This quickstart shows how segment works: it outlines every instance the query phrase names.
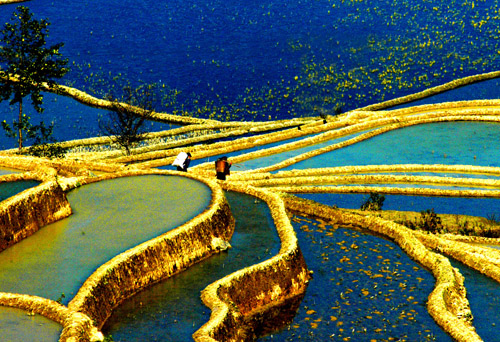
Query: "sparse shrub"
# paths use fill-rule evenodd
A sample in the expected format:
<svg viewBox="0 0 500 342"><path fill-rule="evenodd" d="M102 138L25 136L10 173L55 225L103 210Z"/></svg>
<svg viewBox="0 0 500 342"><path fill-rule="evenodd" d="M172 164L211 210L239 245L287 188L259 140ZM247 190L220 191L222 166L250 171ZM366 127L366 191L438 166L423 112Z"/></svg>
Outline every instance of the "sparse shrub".
<svg viewBox="0 0 500 342"><path fill-rule="evenodd" d="M360 209L364 211L377 211L382 210L382 207L385 200L385 195L382 195L378 193L370 193L370 196L365 200Z"/></svg>
<svg viewBox="0 0 500 342"><path fill-rule="evenodd" d="M63 158L67 152L67 148L62 147L52 136L53 133L54 123L51 123L51 125L47 126L41 121L40 124L36 126L33 126L33 131L38 133L33 135L34 139L33 145L27 149L28 154L39 157L56 158Z"/></svg>
<svg viewBox="0 0 500 342"><path fill-rule="evenodd" d="M335 115L339 115L342 114L343 110L342 105L338 104L334 107L334 111Z"/></svg>
<svg viewBox="0 0 500 342"><path fill-rule="evenodd" d="M497 230L492 229L488 228L483 230L482 235L483 237L492 238L500 238L500 232Z"/></svg>
<svg viewBox="0 0 500 342"><path fill-rule="evenodd" d="M500 215L497 215L493 213L487 215L487 220L492 224L500 224Z"/></svg>
<svg viewBox="0 0 500 342"><path fill-rule="evenodd" d="M416 230L422 230L433 233L445 233L446 231L442 224L441 219L434 211L434 209L428 209L420 212L421 216L413 221L409 220L404 222L404 225L411 229ZM462 227L461 225L461 230L468 229L467 221Z"/></svg>
<svg viewBox="0 0 500 342"><path fill-rule="evenodd" d="M440 218L434 211L434 209L428 209L423 211L422 210L419 225L420 229L430 232L435 233L441 232L443 230L443 226Z"/></svg>
<svg viewBox="0 0 500 342"><path fill-rule="evenodd" d="M62 158L66 155L67 149L62 147L60 144L56 143L57 144L44 144L34 145L28 148L28 153L31 155L39 157L56 158Z"/></svg>
<svg viewBox="0 0 500 342"><path fill-rule="evenodd" d="M63 293L61 293L60 297L55 301L60 304L61 304L65 297L65 294Z"/></svg>

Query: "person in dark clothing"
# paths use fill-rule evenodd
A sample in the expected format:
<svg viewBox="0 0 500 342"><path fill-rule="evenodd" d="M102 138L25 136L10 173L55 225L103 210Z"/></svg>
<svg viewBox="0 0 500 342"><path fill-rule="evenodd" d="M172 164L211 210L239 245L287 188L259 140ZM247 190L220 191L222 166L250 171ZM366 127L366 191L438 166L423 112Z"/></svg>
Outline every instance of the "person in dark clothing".
<svg viewBox="0 0 500 342"><path fill-rule="evenodd" d="M230 174L230 167L233 165L228 161L226 156L225 156L218 158L215 162L216 176L218 180L226 180L226 176Z"/></svg>

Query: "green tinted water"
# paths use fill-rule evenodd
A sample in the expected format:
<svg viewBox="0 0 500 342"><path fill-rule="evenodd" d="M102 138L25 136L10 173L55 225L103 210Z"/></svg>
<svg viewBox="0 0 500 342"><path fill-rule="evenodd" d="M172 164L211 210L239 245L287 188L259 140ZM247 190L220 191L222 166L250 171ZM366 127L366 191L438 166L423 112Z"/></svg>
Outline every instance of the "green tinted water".
<svg viewBox="0 0 500 342"><path fill-rule="evenodd" d="M60 325L40 315L28 315L27 312L19 309L0 307L0 340L4 342L24 341L51 342L58 340L62 329Z"/></svg>
<svg viewBox="0 0 500 342"><path fill-rule="evenodd" d="M184 177L151 175L145 176L120 178L87 185L69 193L68 198L74 211L73 216L45 227L32 236L0 253L0 291L36 295L55 300L64 293L63 303L67 304L89 275L101 265L120 253L182 224L203 211L211 201L211 192L205 184Z"/></svg>
<svg viewBox="0 0 500 342"><path fill-rule="evenodd" d="M191 267L185 271L142 292L122 303L108 320L103 328L104 334L112 336L114 341L192 341L192 334L210 318L210 311L202 302L200 298L200 292L209 284L235 271L270 258L279 251L280 243L268 206L263 202L245 194L229 192L226 195L236 221L235 231L231 241L232 248L225 252L213 256Z"/></svg>
<svg viewBox="0 0 500 342"><path fill-rule="evenodd" d="M40 184L41 183L39 181L29 180L26 181L18 181L1 183L0 186L0 201L2 201L19 193L29 188L34 187Z"/></svg>

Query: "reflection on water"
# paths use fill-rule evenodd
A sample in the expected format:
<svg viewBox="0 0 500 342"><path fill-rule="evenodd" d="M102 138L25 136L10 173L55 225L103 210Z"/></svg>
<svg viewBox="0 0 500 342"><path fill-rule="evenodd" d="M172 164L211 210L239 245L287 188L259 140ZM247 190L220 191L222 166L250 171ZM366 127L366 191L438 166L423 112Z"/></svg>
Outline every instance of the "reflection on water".
<svg viewBox="0 0 500 342"><path fill-rule="evenodd" d="M210 204L211 196L210 189L204 184L194 180L176 176L160 176L159 175L120 178L87 185L70 192L68 198L74 211L72 216L45 227L32 236L5 250L0 253L0 291L37 295L55 300L65 294L64 304L67 304L89 275L98 267L118 254L126 250L176 227L202 212Z"/></svg>
<svg viewBox="0 0 500 342"><path fill-rule="evenodd" d="M248 195L238 193L228 192L226 195L236 221L235 232L231 241L232 248L227 251L204 260L181 273L158 284L138 294L125 302L116 309L103 328L103 332L112 336L115 341L192 341L191 335L210 318L210 310L201 303L200 293L207 285L237 270L260 262L271 257L279 251L280 243L269 209L265 203Z"/></svg>
<svg viewBox="0 0 500 342"><path fill-rule="evenodd" d="M0 332L1 340L6 342L11 341L26 341L49 342L58 341L62 328L60 325L40 315L30 315L25 311L18 309L4 307L0 307Z"/></svg>
<svg viewBox="0 0 500 342"><path fill-rule="evenodd" d="M335 228L320 221L295 217L293 224L299 238L300 246L308 266L314 273L297 315L288 327L258 340L267 341L396 341L400 340L411 341L451 341L450 337L439 328L427 312L426 305L427 298L433 289L435 280L431 274L409 258L398 246L384 239L349 229Z"/></svg>

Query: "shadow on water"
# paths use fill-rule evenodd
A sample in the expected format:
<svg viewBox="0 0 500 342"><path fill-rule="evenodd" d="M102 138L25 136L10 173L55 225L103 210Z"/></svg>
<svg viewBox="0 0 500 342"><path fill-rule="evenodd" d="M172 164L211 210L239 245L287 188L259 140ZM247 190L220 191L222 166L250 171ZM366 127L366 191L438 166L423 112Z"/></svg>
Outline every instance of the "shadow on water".
<svg viewBox="0 0 500 342"><path fill-rule="evenodd" d="M385 239L353 230L333 227L322 222L295 216L293 224L298 234L301 249L309 269L314 271L313 278L309 284L306 294L292 323L285 328L260 339L262 341L440 341L451 341L450 337L439 328L427 312L426 305L427 297L432 290L435 282L431 274L409 258L397 245Z"/></svg>
<svg viewBox="0 0 500 342"><path fill-rule="evenodd" d="M268 206L263 202L248 195L228 191L226 195L236 222L235 232L231 241L232 248L227 251L211 257L191 267L185 271L154 286L140 293L126 301L115 310L102 329L106 335L111 335L115 341L192 341L192 334L210 318L210 310L201 303L200 293L207 285L233 272L243 268L263 261L278 253L280 246L280 241L274 226Z"/></svg>

